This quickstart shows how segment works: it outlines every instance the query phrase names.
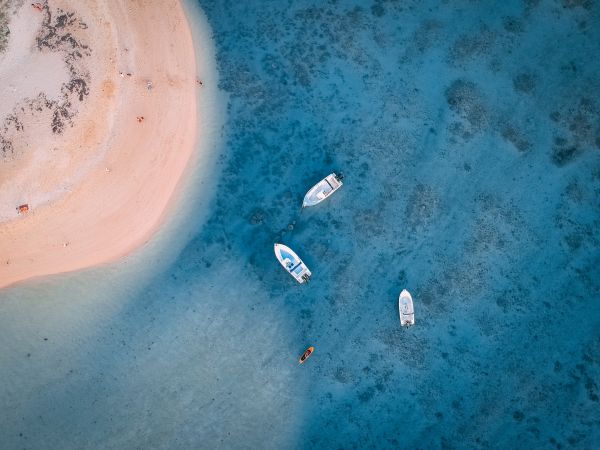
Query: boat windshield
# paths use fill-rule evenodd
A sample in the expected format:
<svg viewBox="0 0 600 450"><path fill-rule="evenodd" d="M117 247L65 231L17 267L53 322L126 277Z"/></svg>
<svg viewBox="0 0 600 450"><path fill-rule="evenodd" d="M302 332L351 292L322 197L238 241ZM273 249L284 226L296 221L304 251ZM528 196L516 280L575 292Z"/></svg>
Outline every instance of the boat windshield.
<svg viewBox="0 0 600 450"><path fill-rule="evenodd" d="M281 256L284 261L287 259L288 260L294 265L297 263L297 259L291 254L288 252L284 250L281 250Z"/></svg>

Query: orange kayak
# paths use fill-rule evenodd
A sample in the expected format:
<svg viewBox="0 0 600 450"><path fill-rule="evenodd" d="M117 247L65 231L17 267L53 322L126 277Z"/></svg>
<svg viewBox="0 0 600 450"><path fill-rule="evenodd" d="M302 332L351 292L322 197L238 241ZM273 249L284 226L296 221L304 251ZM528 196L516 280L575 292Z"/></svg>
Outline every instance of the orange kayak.
<svg viewBox="0 0 600 450"><path fill-rule="evenodd" d="M314 347L312 346L306 350L300 358L299 361L300 364L304 363L310 356L313 352L314 351Z"/></svg>

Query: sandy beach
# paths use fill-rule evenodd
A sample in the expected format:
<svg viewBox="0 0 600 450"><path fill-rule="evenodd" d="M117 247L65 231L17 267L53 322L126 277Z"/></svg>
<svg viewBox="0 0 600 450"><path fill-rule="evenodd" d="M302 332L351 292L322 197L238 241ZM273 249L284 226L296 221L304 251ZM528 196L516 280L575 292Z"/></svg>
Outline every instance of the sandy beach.
<svg viewBox="0 0 600 450"><path fill-rule="evenodd" d="M173 200L196 147L198 121L196 105L204 83L198 76L191 32L182 4L178 1L145 2L128 0L76 2L72 0L52 0L36 4L24 3L8 12L10 35L0 54L0 95L4 100L0 108L0 288L34 277L71 271L115 260L144 244L177 206ZM26 205L27 211L18 212L19 205Z"/></svg>

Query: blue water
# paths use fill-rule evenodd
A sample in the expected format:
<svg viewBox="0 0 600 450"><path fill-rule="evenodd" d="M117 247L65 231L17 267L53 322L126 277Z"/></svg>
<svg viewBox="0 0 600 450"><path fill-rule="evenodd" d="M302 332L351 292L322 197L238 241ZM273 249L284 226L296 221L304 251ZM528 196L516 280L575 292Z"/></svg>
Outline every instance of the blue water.
<svg viewBox="0 0 600 450"><path fill-rule="evenodd" d="M207 221L197 229L181 253L143 285L118 293L86 292L89 274L63 276L6 294L2 323L14 336L0 357L9 388L1 389L0 429L5 448L594 448L600 447L600 126L600 6L591 0L484 2L458 1L199 1L214 32L221 89L228 99L218 186ZM301 199L308 188L333 170L345 173L345 186L321 205L300 212ZM274 241L291 246L314 272L310 284L300 286L282 269L272 253ZM409 289L415 301L415 327L400 329L396 299L403 288ZM296 360L310 344L315 354L301 367ZM27 304L18 300L22 292L40 294ZM55 285L63 283L73 288L67 296Z"/></svg>

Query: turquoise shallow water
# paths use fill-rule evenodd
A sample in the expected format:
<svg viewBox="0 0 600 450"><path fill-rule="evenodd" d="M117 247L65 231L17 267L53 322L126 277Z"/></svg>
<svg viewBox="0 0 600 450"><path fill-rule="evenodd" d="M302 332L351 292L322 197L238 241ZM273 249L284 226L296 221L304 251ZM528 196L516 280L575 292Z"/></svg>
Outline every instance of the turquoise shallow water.
<svg viewBox="0 0 600 450"><path fill-rule="evenodd" d="M4 408L0 427L7 448L583 448L596 448L599 442L600 316L600 128L599 74L600 10L596 1L453 2L337 1L200 1L214 33L221 90L228 95L218 187L206 222L194 229L182 250L137 285L118 290L102 289L95 271L55 278L1 294L2 376L7 382L0 391ZM345 173L345 186L323 205L300 212L301 199L309 187L334 169ZM287 243L303 258L314 274L310 285L300 286L282 270L273 254L273 242ZM406 286L415 298L416 327L400 330L396 296ZM309 361L299 368L297 358L311 344L317 349Z"/></svg>

